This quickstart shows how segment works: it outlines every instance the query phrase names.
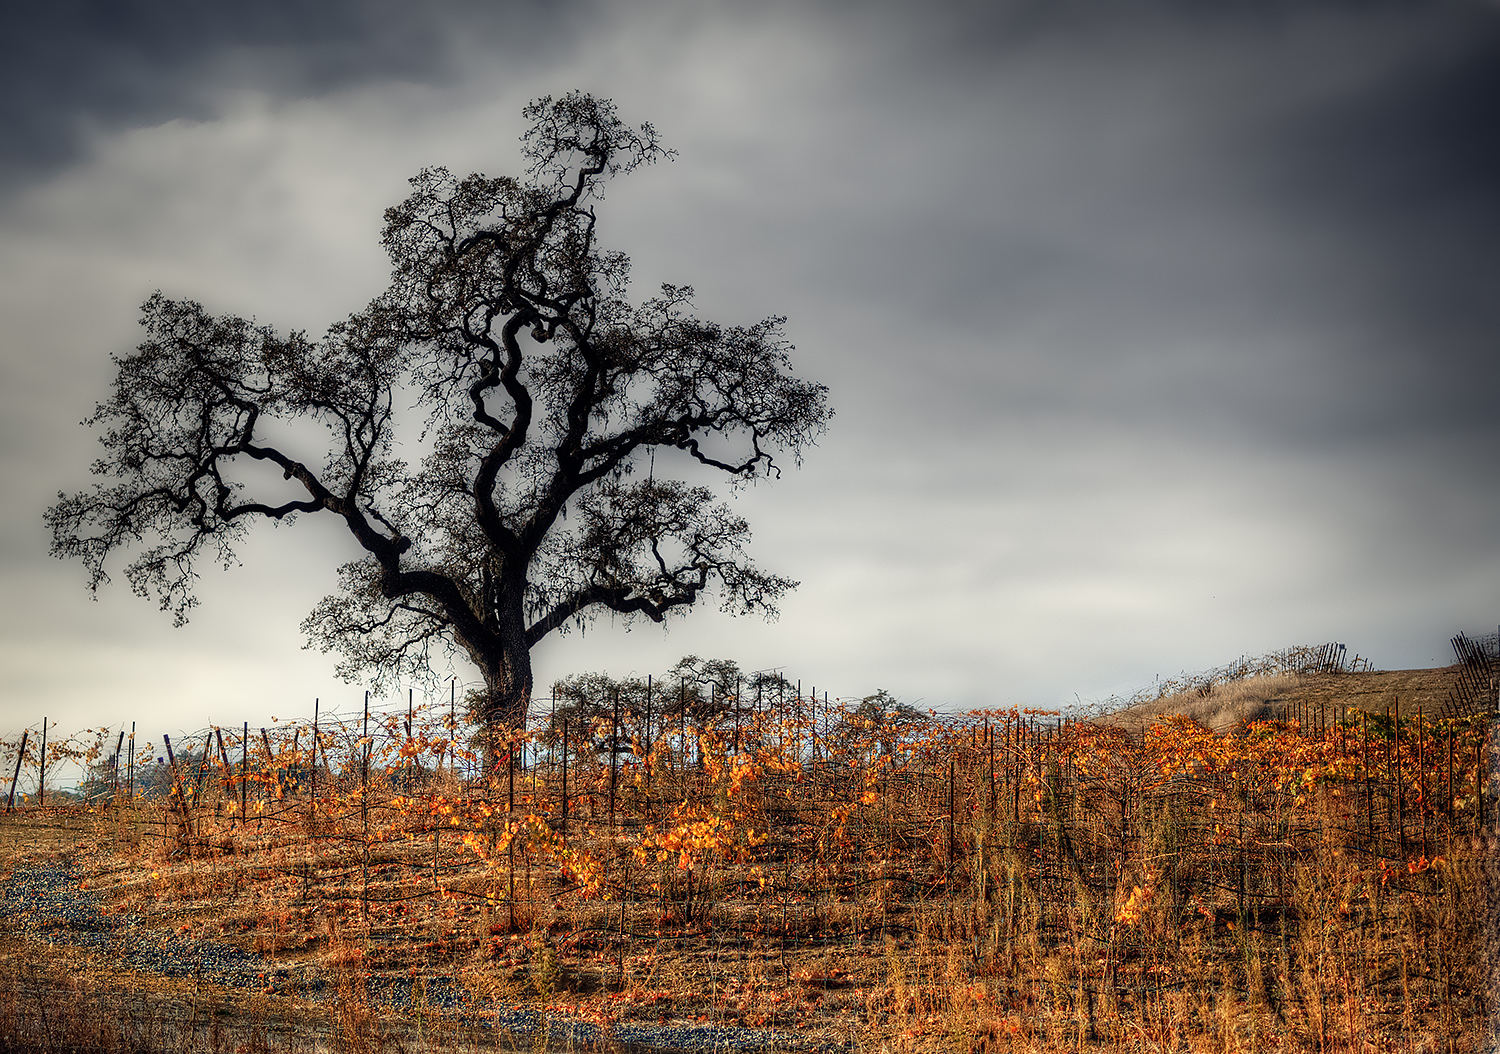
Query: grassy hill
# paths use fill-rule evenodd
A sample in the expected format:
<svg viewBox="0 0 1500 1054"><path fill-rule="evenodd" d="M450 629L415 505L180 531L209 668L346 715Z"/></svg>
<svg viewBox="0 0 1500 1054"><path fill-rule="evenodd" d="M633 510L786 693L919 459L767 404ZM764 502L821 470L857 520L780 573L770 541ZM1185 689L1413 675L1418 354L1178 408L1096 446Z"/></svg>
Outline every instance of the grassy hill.
<svg viewBox="0 0 1500 1054"><path fill-rule="evenodd" d="M1389 671L1268 674L1215 684L1207 693L1187 691L1117 710L1100 720L1140 735L1154 719L1171 714L1184 715L1219 734L1240 733L1249 722L1296 719L1301 716L1326 722L1349 711L1385 714L1399 706L1404 714L1415 717L1419 710L1430 720L1446 714L1459 671L1455 665L1443 668Z"/></svg>

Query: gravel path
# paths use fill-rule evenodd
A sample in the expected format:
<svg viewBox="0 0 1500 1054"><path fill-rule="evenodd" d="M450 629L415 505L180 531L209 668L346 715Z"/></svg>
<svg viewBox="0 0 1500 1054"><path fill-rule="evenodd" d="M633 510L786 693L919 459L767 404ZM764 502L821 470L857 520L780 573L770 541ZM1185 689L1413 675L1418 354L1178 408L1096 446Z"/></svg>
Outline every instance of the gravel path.
<svg viewBox="0 0 1500 1054"><path fill-rule="evenodd" d="M282 969L262 955L224 943L147 930L140 916L127 913L101 913L98 895L80 887L78 872L64 863L38 863L16 867L10 875L0 877L0 916L5 927L50 944L67 944L108 958L134 970L172 977L193 977L225 987L316 999L332 996L324 977ZM628 1047L673 1051L838 1051L844 1048L831 1043L811 1043L795 1034L726 1026L684 1025L641 1025L624 1023L612 1027L610 1036ZM428 978L424 990L426 1006L471 1013L475 1019L516 1034L534 1035L545 1026L554 1044L574 1046L591 1043L600 1037L598 1026L580 1021L545 1020L533 1007L486 1005L446 978ZM369 1002L399 1010L412 1006L411 983L387 978L368 979Z"/></svg>

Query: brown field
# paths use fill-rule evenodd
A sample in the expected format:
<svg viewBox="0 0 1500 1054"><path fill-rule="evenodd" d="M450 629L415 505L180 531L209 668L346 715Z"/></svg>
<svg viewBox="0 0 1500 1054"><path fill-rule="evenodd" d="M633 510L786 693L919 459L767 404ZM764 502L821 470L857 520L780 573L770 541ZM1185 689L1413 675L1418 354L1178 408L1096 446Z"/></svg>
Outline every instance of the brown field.
<svg viewBox="0 0 1500 1054"><path fill-rule="evenodd" d="M1011 710L952 719L882 721L852 707L798 698L706 726L609 715L563 733L531 733L523 755L489 782L458 779L441 714L376 720L375 734L337 727L283 729L187 754L164 794L0 816L0 879L12 885L50 862L66 862L107 919L134 919L131 934L231 947L265 966L250 984L157 973L88 944L85 925L45 909L8 917L0 939L0 1050L538 1050L549 1042L532 1026L584 1021L593 1027L551 1044L606 1049L708 1041L703 1025L759 1030L761 1046L891 1051L1486 1051L1494 1048L1484 939L1492 929L1495 811L1487 722L1444 714L1452 670L1244 677L1082 723Z"/></svg>

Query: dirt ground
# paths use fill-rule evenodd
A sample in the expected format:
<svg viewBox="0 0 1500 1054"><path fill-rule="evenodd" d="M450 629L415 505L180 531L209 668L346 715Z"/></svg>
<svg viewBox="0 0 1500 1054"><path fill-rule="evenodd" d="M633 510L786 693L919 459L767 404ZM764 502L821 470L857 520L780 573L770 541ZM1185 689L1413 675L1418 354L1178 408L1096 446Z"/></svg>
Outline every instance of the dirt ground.
<svg viewBox="0 0 1500 1054"><path fill-rule="evenodd" d="M648 1050L703 1049L704 1029L717 1028L735 1036L724 1048L825 1050L846 1046L881 960L878 943L851 957L829 946L783 948L703 924L654 941L637 939L622 946L598 920L556 920L542 927L554 973L539 987L536 933L512 932L503 915L453 918L414 905L404 923L387 920L367 934L334 933L270 875L254 870L230 890L210 886L205 861L125 861L100 848L100 822L78 809L48 807L0 816L0 882L15 880L30 868L66 861L101 904L105 919L127 913L135 920L129 932L164 944L181 939L226 943L264 958L264 986L239 987L134 968L85 947L100 922L47 918L40 928L12 917L0 919L0 979L0 1033L19 1001L50 1008L52 1030L90 1038L97 1019L121 1019L131 1036L150 1035L161 1049L246 1049L245 1036L268 1035L275 1051ZM469 1004L463 1012L428 1006L425 1023L384 1003L386 995L420 980L431 989L461 990ZM534 1031L538 1021L564 1039L543 1043ZM868 978L850 971L853 958L868 963ZM325 996L299 999L316 986ZM575 1041L569 1021L582 1027ZM633 929L650 924L632 917Z"/></svg>

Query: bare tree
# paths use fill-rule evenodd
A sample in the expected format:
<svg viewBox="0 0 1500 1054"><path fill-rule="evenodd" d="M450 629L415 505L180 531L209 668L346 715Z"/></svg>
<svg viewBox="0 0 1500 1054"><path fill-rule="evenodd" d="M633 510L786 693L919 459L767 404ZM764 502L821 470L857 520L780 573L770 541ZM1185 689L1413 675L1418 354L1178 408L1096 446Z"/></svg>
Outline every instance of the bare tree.
<svg viewBox="0 0 1500 1054"><path fill-rule="evenodd" d="M367 307L314 341L156 294L143 306L144 343L116 363L113 393L90 417L107 452L93 470L112 481L59 501L47 511L54 556L82 558L96 593L117 550L134 551L123 571L134 591L186 621L201 559L229 563L250 522L324 513L340 519L365 554L340 570L340 590L319 603L303 625L312 644L341 652L340 674L385 679L423 674L433 645L455 647L475 662L485 682L477 710L490 728L524 723L533 687L530 650L542 637L602 614L661 622L715 592L725 611L775 614L777 600L797 583L757 568L744 552L749 526L706 488L662 473L671 451L700 478L720 473L736 485L780 474L778 456L797 464L831 417L825 388L792 375L781 317L735 328L693 318L690 287L669 285L641 304L625 299L629 259L597 244L595 208L607 180L668 155L651 125L626 126L610 101L575 93L526 107L525 178L455 177L442 168L419 172L407 200L386 212L383 240L394 264L391 285Z"/></svg>

